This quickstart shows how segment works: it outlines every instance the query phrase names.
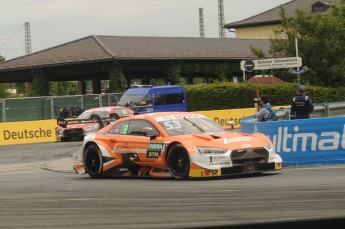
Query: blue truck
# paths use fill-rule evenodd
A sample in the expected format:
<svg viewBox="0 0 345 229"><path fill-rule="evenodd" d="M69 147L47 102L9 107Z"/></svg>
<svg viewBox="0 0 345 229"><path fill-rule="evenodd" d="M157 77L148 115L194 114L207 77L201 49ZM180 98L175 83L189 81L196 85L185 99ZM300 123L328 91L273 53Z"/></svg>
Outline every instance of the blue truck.
<svg viewBox="0 0 345 229"><path fill-rule="evenodd" d="M140 85L136 85L130 87L123 95L120 99L117 105L129 107L137 114L150 113L155 112L178 111L187 111L186 96L183 86L169 86L171 85L163 86Z"/></svg>

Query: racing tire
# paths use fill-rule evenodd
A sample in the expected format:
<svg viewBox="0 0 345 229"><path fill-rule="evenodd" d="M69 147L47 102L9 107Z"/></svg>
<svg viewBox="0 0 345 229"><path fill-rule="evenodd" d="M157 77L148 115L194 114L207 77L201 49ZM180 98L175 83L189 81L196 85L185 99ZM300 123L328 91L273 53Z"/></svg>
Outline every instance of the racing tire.
<svg viewBox="0 0 345 229"><path fill-rule="evenodd" d="M62 142L69 142L71 139L68 137L61 137L60 140Z"/></svg>
<svg viewBox="0 0 345 229"><path fill-rule="evenodd" d="M179 179L185 180L189 177L190 165L190 159L187 151L183 145L179 144L177 144L172 147L169 151L167 157L167 164L169 171L174 178Z"/></svg>
<svg viewBox="0 0 345 229"><path fill-rule="evenodd" d="M98 146L94 145L90 145L85 152L85 170L91 178L101 178L102 176L103 163L102 160L102 155Z"/></svg>

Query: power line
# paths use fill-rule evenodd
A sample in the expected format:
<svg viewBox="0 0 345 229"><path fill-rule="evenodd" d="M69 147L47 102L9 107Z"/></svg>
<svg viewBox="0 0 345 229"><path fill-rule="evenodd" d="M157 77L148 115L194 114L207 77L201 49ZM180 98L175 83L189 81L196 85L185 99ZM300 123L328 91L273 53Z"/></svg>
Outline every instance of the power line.
<svg viewBox="0 0 345 229"><path fill-rule="evenodd" d="M6 41L1 44L0 43L0 47L4 45L6 45L7 42L11 40L12 40L13 37L23 29L24 25L22 26L21 26L19 30L14 33L11 37L5 40Z"/></svg>
<svg viewBox="0 0 345 229"><path fill-rule="evenodd" d="M216 20L217 20L217 16L216 16L210 12L204 9L202 10L211 16Z"/></svg>

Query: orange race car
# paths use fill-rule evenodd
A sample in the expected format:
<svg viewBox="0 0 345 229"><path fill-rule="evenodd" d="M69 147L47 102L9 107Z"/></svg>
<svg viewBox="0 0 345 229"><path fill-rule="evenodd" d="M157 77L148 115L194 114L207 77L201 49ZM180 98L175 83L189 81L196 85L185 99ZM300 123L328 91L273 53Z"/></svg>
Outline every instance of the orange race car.
<svg viewBox="0 0 345 229"><path fill-rule="evenodd" d="M99 131L85 136L82 146L73 156L73 169L80 174L87 174L93 178L99 178L103 176L134 176L173 177L179 179L213 177L228 175L269 171L282 169L282 159L274 150L272 143L266 135L260 133L248 134L227 130L210 119L198 113L186 112L160 112L158 113L142 114L120 119L110 124Z"/></svg>

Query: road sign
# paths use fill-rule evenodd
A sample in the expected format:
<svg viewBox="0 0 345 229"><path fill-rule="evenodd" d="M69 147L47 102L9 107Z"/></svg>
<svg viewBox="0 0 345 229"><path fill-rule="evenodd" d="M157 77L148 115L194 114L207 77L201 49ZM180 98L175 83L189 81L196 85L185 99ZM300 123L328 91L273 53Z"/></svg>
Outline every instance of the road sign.
<svg viewBox="0 0 345 229"><path fill-rule="evenodd" d="M304 69L293 69L292 71L291 69L291 74L294 75L300 75L306 72L306 70Z"/></svg>
<svg viewBox="0 0 345 229"><path fill-rule="evenodd" d="M256 70L273 69L290 68L297 67L301 67L302 65L302 61L301 57L289 57L287 58L275 58L267 59L249 60L250 61L251 61L253 65L253 69L251 70ZM245 61L241 61L240 66L241 66L241 70L247 70L245 65L248 60L246 60Z"/></svg>
<svg viewBox="0 0 345 229"><path fill-rule="evenodd" d="M251 60L246 60L244 63L244 69L248 72L252 72L254 70L255 66L254 62Z"/></svg>

